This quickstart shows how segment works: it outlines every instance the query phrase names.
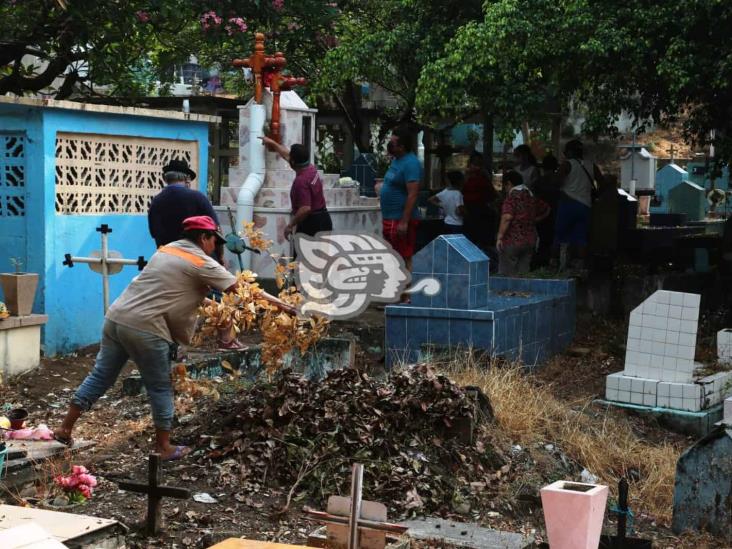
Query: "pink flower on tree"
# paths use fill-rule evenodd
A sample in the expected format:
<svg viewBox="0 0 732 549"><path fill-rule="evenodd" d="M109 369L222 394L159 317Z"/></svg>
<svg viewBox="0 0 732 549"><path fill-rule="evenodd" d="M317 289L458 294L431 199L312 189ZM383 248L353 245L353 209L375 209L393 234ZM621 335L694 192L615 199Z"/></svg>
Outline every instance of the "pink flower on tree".
<svg viewBox="0 0 732 549"><path fill-rule="evenodd" d="M282 11L284 7L284 0L272 0L272 7L277 11Z"/></svg>
<svg viewBox="0 0 732 549"><path fill-rule="evenodd" d="M225 29L229 35L233 35L236 32L246 32L247 28L248 28L246 22L240 17L233 17L228 19L228 23L225 27Z"/></svg>
<svg viewBox="0 0 732 549"><path fill-rule="evenodd" d="M143 10L139 10L135 14L138 20L142 23L146 23L150 21L151 17L149 13Z"/></svg>
<svg viewBox="0 0 732 549"><path fill-rule="evenodd" d="M205 13L201 16L200 21L201 25L204 30L208 30L214 27L220 26L223 20L215 11L211 10L211 11Z"/></svg>

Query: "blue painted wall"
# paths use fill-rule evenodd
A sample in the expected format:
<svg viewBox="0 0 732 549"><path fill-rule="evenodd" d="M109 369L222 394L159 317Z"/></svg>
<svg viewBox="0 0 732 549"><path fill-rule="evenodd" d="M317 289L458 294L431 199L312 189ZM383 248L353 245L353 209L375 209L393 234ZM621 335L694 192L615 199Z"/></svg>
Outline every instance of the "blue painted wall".
<svg viewBox="0 0 732 549"><path fill-rule="evenodd" d="M44 312L50 316L43 333L44 352L48 355L64 353L99 341L103 322L102 277L84 264L69 268L62 265L64 254L87 257L92 251L101 249L100 235L95 229L105 222L113 231L109 236L109 249L120 252L123 257L135 259L143 254L148 260L156 248L148 232L146 214L62 215L55 212L55 141L57 132L76 132L156 138L193 140L199 143L198 181L204 193L207 179L208 123L126 115L46 108L0 105L0 123L4 129L23 129L31 139L32 153L28 155L27 174L28 201L26 220L28 270L39 273L40 277L34 312ZM138 272L135 267L127 267L110 278L110 300L114 301ZM5 269L5 262L18 242L0 238L0 265Z"/></svg>

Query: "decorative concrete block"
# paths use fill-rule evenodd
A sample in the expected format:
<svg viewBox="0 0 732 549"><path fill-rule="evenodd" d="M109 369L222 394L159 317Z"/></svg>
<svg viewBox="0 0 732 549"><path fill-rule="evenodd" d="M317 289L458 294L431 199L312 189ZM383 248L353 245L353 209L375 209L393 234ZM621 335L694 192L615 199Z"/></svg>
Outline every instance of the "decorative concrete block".
<svg viewBox="0 0 732 549"><path fill-rule="evenodd" d="M18 317L9 317L0 321L0 370L4 376L10 376L20 374L32 369L40 364L41 327L47 322L48 316L37 314Z"/></svg>
<svg viewBox="0 0 732 549"><path fill-rule="evenodd" d="M717 334L717 351L718 361L723 364L732 365L732 329L722 329Z"/></svg>

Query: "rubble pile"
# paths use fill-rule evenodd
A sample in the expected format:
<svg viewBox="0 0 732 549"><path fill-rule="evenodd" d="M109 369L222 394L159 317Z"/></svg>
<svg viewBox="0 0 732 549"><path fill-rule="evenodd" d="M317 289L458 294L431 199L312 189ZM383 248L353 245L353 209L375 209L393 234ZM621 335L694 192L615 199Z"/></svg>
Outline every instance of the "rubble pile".
<svg viewBox="0 0 732 549"><path fill-rule="evenodd" d="M487 481L503 462L486 437L490 406L483 395L479 400L424 364L393 373L382 379L373 379L363 373L350 369L333 371L321 382L311 382L289 371L282 371L272 383L257 384L237 395L233 410L231 401L218 403L212 431L222 434L204 441L209 451L200 459L214 461L220 472L220 480L243 483L274 483L321 505L332 494L348 494L352 462L364 463L364 498L383 502L395 512L431 512L452 508L457 501L473 497L471 483ZM473 427L472 434L465 435L465 424Z"/></svg>

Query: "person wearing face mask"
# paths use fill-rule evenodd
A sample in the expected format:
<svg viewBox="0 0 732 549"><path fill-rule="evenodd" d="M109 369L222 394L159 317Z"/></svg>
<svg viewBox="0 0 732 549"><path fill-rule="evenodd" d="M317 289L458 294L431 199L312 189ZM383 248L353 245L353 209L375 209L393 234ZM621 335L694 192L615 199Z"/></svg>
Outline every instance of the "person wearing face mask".
<svg viewBox="0 0 732 549"><path fill-rule="evenodd" d="M309 162L309 154L307 148L301 144L293 144L289 150L269 137L260 137L264 145L275 151L290 164L296 175L291 187L290 194L292 213L292 218L284 230L284 236L287 240L293 232L295 232L313 236L319 232L332 230L332 221L326 205L323 189L323 182L315 166Z"/></svg>
<svg viewBox="0 0 732 549"><path fill-rule="evenodd" d="M382 184L377 190L380 200L382 214L384 238L405 261L407 268L411 270L412 257L415 253L419 215L417 205L419 189L422 179L422 165L412 150L412 134L405 128L394 128L387 147L388 152L393 158Z"/></svg>

